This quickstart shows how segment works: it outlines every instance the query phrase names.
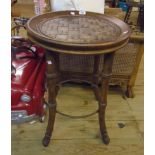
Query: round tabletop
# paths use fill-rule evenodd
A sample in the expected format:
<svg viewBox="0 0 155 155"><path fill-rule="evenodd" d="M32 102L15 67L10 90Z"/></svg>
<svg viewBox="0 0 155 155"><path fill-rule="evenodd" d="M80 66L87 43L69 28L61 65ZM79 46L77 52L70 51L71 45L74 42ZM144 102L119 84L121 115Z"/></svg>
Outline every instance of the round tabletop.
<svg viewBox="0 0 155 155"><path fill-rule="evenodd" d="M28 21L27 25L27 33L30 40L49 50L56 52L70 54L82 54L86 55L87 54L91 55L98 54L102 54L114 51L124 46L128 41L131 32L129 26L121 20L114 17L109 16L97 13L90 12L68 11L60 11L58 12L52 12L33 17Z"/></svg>

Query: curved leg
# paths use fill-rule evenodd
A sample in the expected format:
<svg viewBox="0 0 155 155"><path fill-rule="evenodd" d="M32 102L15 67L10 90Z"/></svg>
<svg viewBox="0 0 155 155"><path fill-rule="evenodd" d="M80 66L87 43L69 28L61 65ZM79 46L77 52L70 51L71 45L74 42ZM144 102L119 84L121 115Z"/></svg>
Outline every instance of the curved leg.
<svg viewBox="0 0 155 155"><path fill-rule="evenodd" d="M107 132L105 120L105 114L106 106L106 102L104 103L103 97L102 97L100 88L99 87L95 87L94 90L94 92L96 92L98 100L99 108L98 114L99 122L101 136L102 140L104 143L105 144L109 144L110 140L110 139ZM102 90L106 90L105 91L107 90L103 88Z"/></svg>
<svg viewBox="0 0 155 155"><path fill-rule="evenodd" d="M110 140L109 136L108 136L105 120L105 112L107 104L107 96L108 86L108 82L109 81L105 80L103 81L102 82L102 89L101 87L102 91L102 95L104 96L101 96L101 100L99 102L99 120L100 130L102 138L102 140L104 143L105 144L109 144Z"/></svg>
<svg viewBox="0 0 155 155"><path fill-rule="evenodd" d="M94 83L93 90L94 94L97 101L98 101L100 100L100 96L99 91L100 93L99 89L98 84L99 86L99 80L100 76L99 71L99 67L101 59L102 58L98 55L94 56L94 61L93 76L93 85Z"/></svg>
<svg viewBox="0 0 155 155"><path fill-rule="evenodd" d="M56 95L55 89L54 82L49 82L49 86L48 91L50 95L49 94L49 99L48 103L49 107L49 111L48 124L45 135L43 139L43 144L44 146L48 146L48 144L49 144L53 129L55 120L56 110L56 99L55 101L56 96L55 93Z"/></svg>
<svg viewBox="0 0 155 155"><path fill-rule="evenodd" d="M108 136L105 120L105 112L107 104L107 95L109 87L109 80L111 76L112 71L112 67L114 52L113 53L109 53L104 55L104 64L102 74L102 79L101 92L101 96L99 102L99 120L100 130L103 142L106 144L109 144L110 140L109 136Z"/></svg>
<svg viewBox="0 0 155 155"><path fill-rule="evenodd" d="M44 147L48 146L48 145L50 141L50 139L52 135L52 133L54 126L56 111L56 98L58 90L57 86L58 80L58 72L56 62L56 57L57 56L53 55L51 57L50 52L48 56L48 51L46 57L47 67L47 76L46 74L47 78L48 92L48 98L49 110L49 114L48 123L45 135L42 142Z"/></svg>
<svg viewBox="0 0 155 155"><path fill-rule="evenodd" d="M133 98L134 97L133 88L133 87L128 85L127 88L126 92L126 96L129 98Z"/></svg>

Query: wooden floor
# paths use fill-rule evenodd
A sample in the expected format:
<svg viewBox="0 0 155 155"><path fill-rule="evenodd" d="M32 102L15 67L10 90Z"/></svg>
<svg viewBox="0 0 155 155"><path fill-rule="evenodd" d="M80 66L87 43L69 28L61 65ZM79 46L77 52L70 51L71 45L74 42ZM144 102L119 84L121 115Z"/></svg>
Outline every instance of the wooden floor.
<svg viewBox="0 0 155 155"><path fill-rule="evenodd" d="M142 58L136 83L134 90L135 94L135 98L126 100L122 98L121 94L118 90L111 89L108 96L108 105L106 113L106 119L107 127L111 141L108 146L104 145L101 140L100 137L97 114L93 116L83 119L72 119L61 116L57 113L53 135L50 145L46 148L43 147L41 142L46 128L47 121L44 123L35 122L18 125L12 125L12 155L143 155L144 153L143 144L144 146L144 135L143 137L144 129L143 127L144 123L143 114L144 106L144 89L143 66L144 62ZM90 88L88 86L84 86L72 85L68 84L61 89L59 93L57 101L58 103L58 109L68 114L72 114L76 115L85 114L94 111L97 107L97 103ZM124 128L120 128L119 124L123 124ZM24 14L28 12L25 11Z"/></svg>

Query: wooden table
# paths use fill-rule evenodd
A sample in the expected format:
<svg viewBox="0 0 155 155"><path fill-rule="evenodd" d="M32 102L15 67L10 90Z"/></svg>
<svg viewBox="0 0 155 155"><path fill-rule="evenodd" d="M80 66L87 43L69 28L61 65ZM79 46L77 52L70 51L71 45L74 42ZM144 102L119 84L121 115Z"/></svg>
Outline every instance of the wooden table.
<svg viewBox="0 0 155 155"><path fill-rule="evenodd" d="M69 116L61 112L56 109L56 98L59 88L60 84L70 81L74 80L83 81L90 84L98 101L99 108L94 112L88 115L80 116L70 116L71 117L75 118L86 117L95 114L97 111L99 115L99 122L102 139L105 144L109 144L110 140L107 132L105 120L105 112L107 104L107 97L109 80L111 76L112 70L112 66L114 54L116 50L124 46L128 41L131 32L129 26L122 21L116 18L96 13L89 12L67 11L61 11L59 12L48 13L34 17L27 22L27 33L30 40L35 43L45 48L46 52L47 71L46 72L48 89L48 93L49 117L47 129L45 135L43 139L43 145L48 147L52 133L54 125L55 117L56 112L65 116ZM94 63L93 73L91 76L69 75L63 75L61 72L59 63L59 54L75 55L88 56L93 55L95 56ZM98 74L99 64L103 55L104 55L104 65L103 69L102 74ZM97 85L100 78L102 81L101 88Z"/></svg>

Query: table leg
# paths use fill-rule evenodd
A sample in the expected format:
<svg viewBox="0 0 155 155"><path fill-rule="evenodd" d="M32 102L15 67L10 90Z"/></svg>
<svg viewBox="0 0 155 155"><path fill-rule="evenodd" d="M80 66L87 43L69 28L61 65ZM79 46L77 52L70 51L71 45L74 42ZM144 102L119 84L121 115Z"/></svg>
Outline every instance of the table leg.
<svg viewBox="0 0 155 155"><path fill-rule="evenodd" d="M104 55L104 63L102 75L103 80L102 78L101 92L101 96L99 102L99 120L100 130L103 142L106 144L109 144L110 140L110 139L107 132L105 120L105 112L107 104L107 96L109 85L109 81L112 71L112 66L114 53L109 53Z"/></svg>
<svg viewBox="0 0 155 155"><path fill-rule="evenodd" d="M48 100L49 110L49 114L48 123L45 135L42 142L44 146L48 146L50 139L52 135L52 133L54 126L56 111L56 98L58 91L58 87L57 85L59 80L58 67L60 65L56 65L60 62L57 60L59 56L55 54L49 52L51 51L47 52L46 53L46 64L47 64L46 68L47 74L46 73L47 78L48 94Z"/></svg>
<svg viewBox="0 0 155 155"><path fill-rule="evenodd" d="M93 88L94 94L97 101L101 100L100 99L100 96L99 91L100 93L99 89L98 84L99 86L99 75L100 77L99 72L99 70L100 58L101 60L100 55L96 55L95 57L94 55L94 61L93 76L93 83L95 84Z"/></svg>

